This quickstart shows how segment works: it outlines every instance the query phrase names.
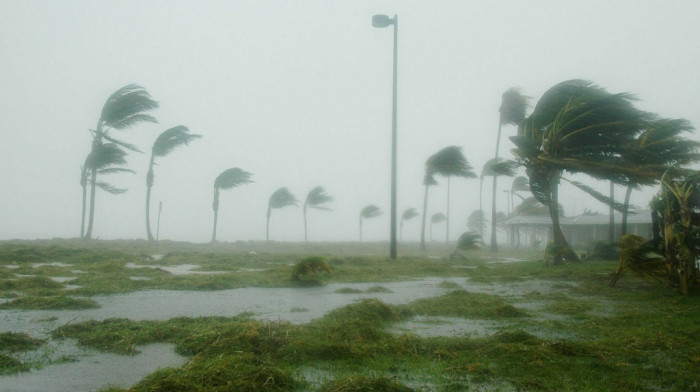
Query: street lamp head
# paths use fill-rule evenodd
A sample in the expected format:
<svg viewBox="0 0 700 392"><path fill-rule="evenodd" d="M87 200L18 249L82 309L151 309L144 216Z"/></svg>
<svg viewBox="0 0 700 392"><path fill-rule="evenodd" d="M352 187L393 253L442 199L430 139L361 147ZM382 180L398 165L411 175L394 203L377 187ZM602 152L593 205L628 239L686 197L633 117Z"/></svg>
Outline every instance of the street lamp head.
<svg viewBox="0 0 700 392"><path fill-rule="evenodd" d="M389 18L387 15L379 14L372 16L372 26L378 28L382 28L387 27L392 24L394 23L394 19Z"/></svg>

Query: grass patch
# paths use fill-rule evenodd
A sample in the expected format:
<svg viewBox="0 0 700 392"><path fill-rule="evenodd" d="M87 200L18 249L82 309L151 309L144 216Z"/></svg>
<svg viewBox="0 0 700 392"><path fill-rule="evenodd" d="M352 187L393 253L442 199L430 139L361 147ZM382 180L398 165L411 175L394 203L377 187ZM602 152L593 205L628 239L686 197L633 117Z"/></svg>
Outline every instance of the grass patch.
<svg viewBox="0 0 700 392"><path fill-rule="evenodd" d="M11 353L27 351L36 349L45 343L43 340L32 338L28 334L24 333L5 332L0 334L0 351Z"/></svg>
<svg viewBox="0 0 700 392"><path fill-rule="evenodd" d="M392 291L382 286L373 286L363 291L366 293L392 293Z"/></svg>
<svg viewBox="0 0 700 392"><path fill-rule="evenodd" d="M0 309L12 309L35 310L70 310L91 309L101 307L98 303L91 299L77 298L66 296L44 297L38 297L30 296L15 299L5 303L0 304Z"/></svg>
<svg viewBox="0 0 700 392"><path fill-rule="evenodd" d="M309 311L309 309L301 307L292 307L290 311L290 312L294 313L307 312Z"/></svg>
<svg viewBox="0 0 700 392"><path fill-rule="evenodd" d="M362 293L363 291L358 289L346 287L342 288L341 288L334 291L335 293L344 294L355 294Z"/></svg>
<svg viewBox="0 0 700 392"><path fill-rule="evenodd" d="M362 375L356 375L330 381L326 383L320 388L320 392L364 392L371 391L394 392L412 392L414 390L398 382L385 377L370 377Z"/></svg>
<svg viewBox="0 0 700 392"><path fill-rule="evenodd" d="M439 289L440 288L447 289L453 289L451 290L457 289L461 289L461 286L455 282L443 281L442 282L438 284Z"/></svg>
<svg viewBox="0 0 700 392"><path fill-rule="evenodd" d="M506 303L501 297L487 294L473 293L463 290L456 290L439 297L420 299L410 303L406 306L412 312L416 314L428 316L440 316L470 318L484 318L486 319L499 318L522 317L528 314L524 311L516 308L511 305Z"/></svg>

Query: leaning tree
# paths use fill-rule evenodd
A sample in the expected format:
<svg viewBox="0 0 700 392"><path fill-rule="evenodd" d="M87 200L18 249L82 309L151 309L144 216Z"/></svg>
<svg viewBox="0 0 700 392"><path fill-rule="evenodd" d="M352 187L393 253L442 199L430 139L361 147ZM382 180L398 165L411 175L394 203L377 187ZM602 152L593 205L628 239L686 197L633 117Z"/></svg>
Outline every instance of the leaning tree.
<svg viewBox="0 0 700 392"><path fill-rule="evenodd" d="M380 208L372 204L366 206L360 211L359 222L359 238L362 243L362 237L363 219L369 219L377 217L383 213Z"/></svg>
<svg viewBox="0 0 700 392"><path fill-rule="evenodd" d="M316 186L308 193L303 206L304 230L304 238L305 242L308 242L307 235L307 208L325 211L329 211L330 209L324 205L328 203L333 201L333 197L327 194L324 188L320 186Z"/></svg>
<svg viewBox="0 0 700 392"><path fill-rule="evenodd" d="M98 153L105 141L112 143L118 148L134 151L139 151L137 146L115 139L109 131L126 129L142 122L156 122L155 118L147 113L152 110L158 108L158 103L152 99L146 90L140 86L134 84L130 84L116 91L108 98L103 107L95 129L91 129L92 141L91 153ZM90 202L88 226L84 238L88 240L92 238L95 211L95 197L99 171L98 167L89 167L88 172L90 191Z"/></svg>
<svg viewBox="0 0 700 392"><path fill-rule="evenodd" d="M147 176L146 184L147 188L146 195L146 222L147 236L149 241L155 240L151 232L150 223L150 201L152 188L154 180L154 169L156 157L163 157L168 155L178 147L183 145L187 145L191 141L202 137L197 134L190 134L187 127L181 125L169 129L161 133L154 142L152 149Z"/></svg>
<svg viewBox="0 0 700 392"><path fill-rule="evenodd" d="M432 236L433 230L433 225L441 223L446 221L447 219L445 214L439 212L437 213L436 213L431 216L430 225L430 240L432 243L433 239L433 234Z"/></svg>
<svg viewBox="0 0 700 392"><path fill-rule="evenodd" d="M294 195L290 192L288 188L282 187L273 192L269 199L267 212L266 217L267 217L266 232L266 240L269 241L269 230L271 214L273 209L278 209L283 208L289 206L296 206L298 202Z"/></svg>
<svg viewBox="0 0 700 392"><path fill-rule="evenodd" d="M588 81L570 80L558 84L551 88L541 97L532 114L520 124L517 136L510 138L516 147L513 151L519 162L525 166L533 196L548 207L553 229L553 240L552 247L558 249L553 261L558 262L564 259L578 262L578 257L569 245L561 229L558 211L558 187L564 173L583 173L598 179L623 183L627 175L653 175L647 166L629 166L623 158L626 147L633 141L643 124L645 114L632 106L633 97L627 93L612 94Z"/></svg>
<svg viewBox="0 0 700 392"><path fill-rule="evenodd" d="M401 217L400 224L400 239L402 242L402 237L404 222L412 219L418 216L419 215L416 209L414 208L407 208L403 213Z"/></svg>
<svg viewBox="0 0 700 392"><path fill-rule="evenodd" d="M219 205L219 195L221 190L227 190L245 184L253 182L250 180L251 174L239 168L231 168L226 170L217 176L214 182L214 197L212 205L214 214L214 220L212 237L211 242L216 242L216 236Z"/></svg>

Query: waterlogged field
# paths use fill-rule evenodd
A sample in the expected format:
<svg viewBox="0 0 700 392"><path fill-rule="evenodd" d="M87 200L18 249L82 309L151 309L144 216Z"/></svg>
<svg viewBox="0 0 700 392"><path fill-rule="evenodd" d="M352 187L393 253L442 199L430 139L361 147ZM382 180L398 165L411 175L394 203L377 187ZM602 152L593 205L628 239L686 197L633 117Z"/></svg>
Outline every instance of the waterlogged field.
<svg viewBox="0 0 700 392"><path fill-rule="evenodd" d="M700 296L683 297L653 282L627 275L612 289L607 285L616 263L592 261L547 268L538 252L464 253L453 259L449 249L434 244L428 253L418 251L413 244L401 248L403 255L397 261L388 260L386 244L321 244L247 243L202 245L132 241L56 241L0 242L0 391L465 391L579 391L700 390ZM311 256L320 256L330 268L294 280L295 265Z"/></svg>

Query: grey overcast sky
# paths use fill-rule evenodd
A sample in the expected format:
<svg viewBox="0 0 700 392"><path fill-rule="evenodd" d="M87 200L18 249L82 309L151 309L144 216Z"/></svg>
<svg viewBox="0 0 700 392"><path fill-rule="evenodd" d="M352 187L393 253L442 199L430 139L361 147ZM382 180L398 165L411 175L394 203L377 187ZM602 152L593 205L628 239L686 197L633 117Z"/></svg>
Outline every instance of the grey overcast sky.
<svg viewBox="0 0 700 392"><path fill-rule="evenodd" d="M144 86L161 107L154 113L160 123L141 125L114 135L147 151L160 131L182 124L204 137L158 161L151 205L163 202L160 238L202 242L211 238L213 180L223 170L236 166L253 173L254 183L222 193L217 237L223 241L264 239L267 199L274 190L285 185L302 201L309 190L319 184L336 198L332 212L309 212L309 239L326 241L357 240L359 210L366 204L377 204L386 214L365 224L365 239L388 240L392 61L392 30L371 27L373 13L399 14L399 210L421 207L423 164L428 155L448 145L460 145L477 172L494 153L501 92L515 85L536 99L553 84L576 77L591 80L613 92L632 92L640 98L639 107L667 117L682 117L700 125L699 76L700 1L602 0L574 1L405 1L265 1L3 0L0 6L0 239L78 237L80 226L80 166L90 148L89 128L94 128L104 101L114 91L130 82ZM119 197L98 191L94 235L103 239L144 238L145 176L149 154L132 154L127 161L136 174L112 176L109 181L130 190ZM479 180L452 180L452 238L464 231L467 215L478 207ZM273 212L270 238L285 241L303 241L301 208L289 208ZM585 207L604 212L605 206L562 185L562 202L567 214L579 214ZM446 188L443 180L430 191L429 214L445 211ZM417 219L405 225L405 239L417 240L420 226ZM633 203L646 207L651 191L634 193ZM505 128L502 151L508 151L514 127ZM499 209L506 211L506 197L499 188ZM510 187L509 180L500 180L502 190Z"/></svg>

